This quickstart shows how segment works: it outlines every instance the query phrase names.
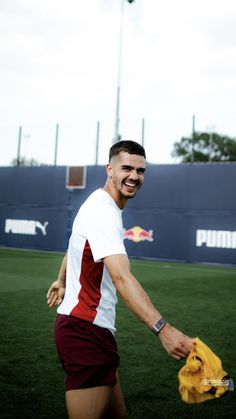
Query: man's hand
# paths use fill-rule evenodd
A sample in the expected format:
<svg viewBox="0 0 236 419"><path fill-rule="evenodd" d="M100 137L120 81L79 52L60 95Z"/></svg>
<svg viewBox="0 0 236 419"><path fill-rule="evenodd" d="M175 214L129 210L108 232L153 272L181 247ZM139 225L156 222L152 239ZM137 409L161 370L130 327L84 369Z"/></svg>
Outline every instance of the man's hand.
<svg viewBox="0 0 236 419"><path fill-rule="evenodd" d="M185 335L181 332L167 323L161 330L158 335L160 339L163 346L167 353L177 360L179 360L187 357L189 353L193 347L194 341L195 340Z"/></svg>
<svg viewBox="0 0 236 419"><path fill-rule="evenodd" d="M57 306L62 302L65 292L65 287L63 286L62 285L61 281L58 280L54 282L53 283L50 287L47 293L47 303L49 307L53 307Z"/></svg>

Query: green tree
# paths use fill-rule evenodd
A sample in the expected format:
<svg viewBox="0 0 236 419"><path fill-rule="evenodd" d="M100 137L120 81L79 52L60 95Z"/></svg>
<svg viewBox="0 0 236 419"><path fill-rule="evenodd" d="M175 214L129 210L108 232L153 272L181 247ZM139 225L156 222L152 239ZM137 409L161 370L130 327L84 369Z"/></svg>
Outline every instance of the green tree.
<svg viewBox="0 0 236 419"><path fill-rule="evenodd" d="M176 158L181 158L181 163L188 162L229 162L236 161L236 139L214 133L209 134L205 132L197 132L191 137L183 137L179 142L174 142L174 148L172 152L172 157Z"/></svg>
<svg viewBox="0 0 236 419"><path fill-rule="evenodd" d="M14 166L39 166L41 165L38 161L33 158L29 159L27 159L23 156L22 158L21 156L19 163L16 158L12 160L11 165Z"/></svg>

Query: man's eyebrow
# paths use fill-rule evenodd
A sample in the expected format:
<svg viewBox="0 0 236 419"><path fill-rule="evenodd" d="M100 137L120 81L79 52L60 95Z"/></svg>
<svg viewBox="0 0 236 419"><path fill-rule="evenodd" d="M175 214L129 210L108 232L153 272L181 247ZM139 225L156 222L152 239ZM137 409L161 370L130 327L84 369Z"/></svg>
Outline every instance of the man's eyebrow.
<svg viewBox="0 0 236 419"><path fill-rule="evenodd" d="M124 169L129 169L133 170L136 169L132 166L128 165L122 165L121 168ZM146 169L143 167L138 167L136 170L141 172L144 173Z"/></svg>

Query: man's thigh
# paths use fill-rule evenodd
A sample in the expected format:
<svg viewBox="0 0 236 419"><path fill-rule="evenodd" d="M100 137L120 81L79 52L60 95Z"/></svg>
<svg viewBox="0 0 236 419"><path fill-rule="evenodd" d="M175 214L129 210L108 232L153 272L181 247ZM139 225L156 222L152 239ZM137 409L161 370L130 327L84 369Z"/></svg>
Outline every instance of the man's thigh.
<svg viewBox="0 0 236 419"><path fill-rule="evenodd" d="M112 386L100 386L83 389L73 390L66 391L66 400L68 413L70 419L123 419L126 417L126 413L124 400L120 385L118 375L117 378L117 383Z"/></svg>

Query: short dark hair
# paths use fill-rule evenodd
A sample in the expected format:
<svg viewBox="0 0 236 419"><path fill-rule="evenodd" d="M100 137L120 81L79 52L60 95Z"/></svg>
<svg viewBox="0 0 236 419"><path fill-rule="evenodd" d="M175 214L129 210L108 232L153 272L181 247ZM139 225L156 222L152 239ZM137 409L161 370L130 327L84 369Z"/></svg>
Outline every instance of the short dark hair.
<svg viewBox="0 0 236 419"><path fill-rule="evenodd" d="M109 154L109 163L113 156L117 156L120 152L126 152L130 154L134 154L144 156L142 157L146 158L146 155L144 147L138 143L134 141L128 140L120 141L114 144L113 145L110 149Z"/></svg>

